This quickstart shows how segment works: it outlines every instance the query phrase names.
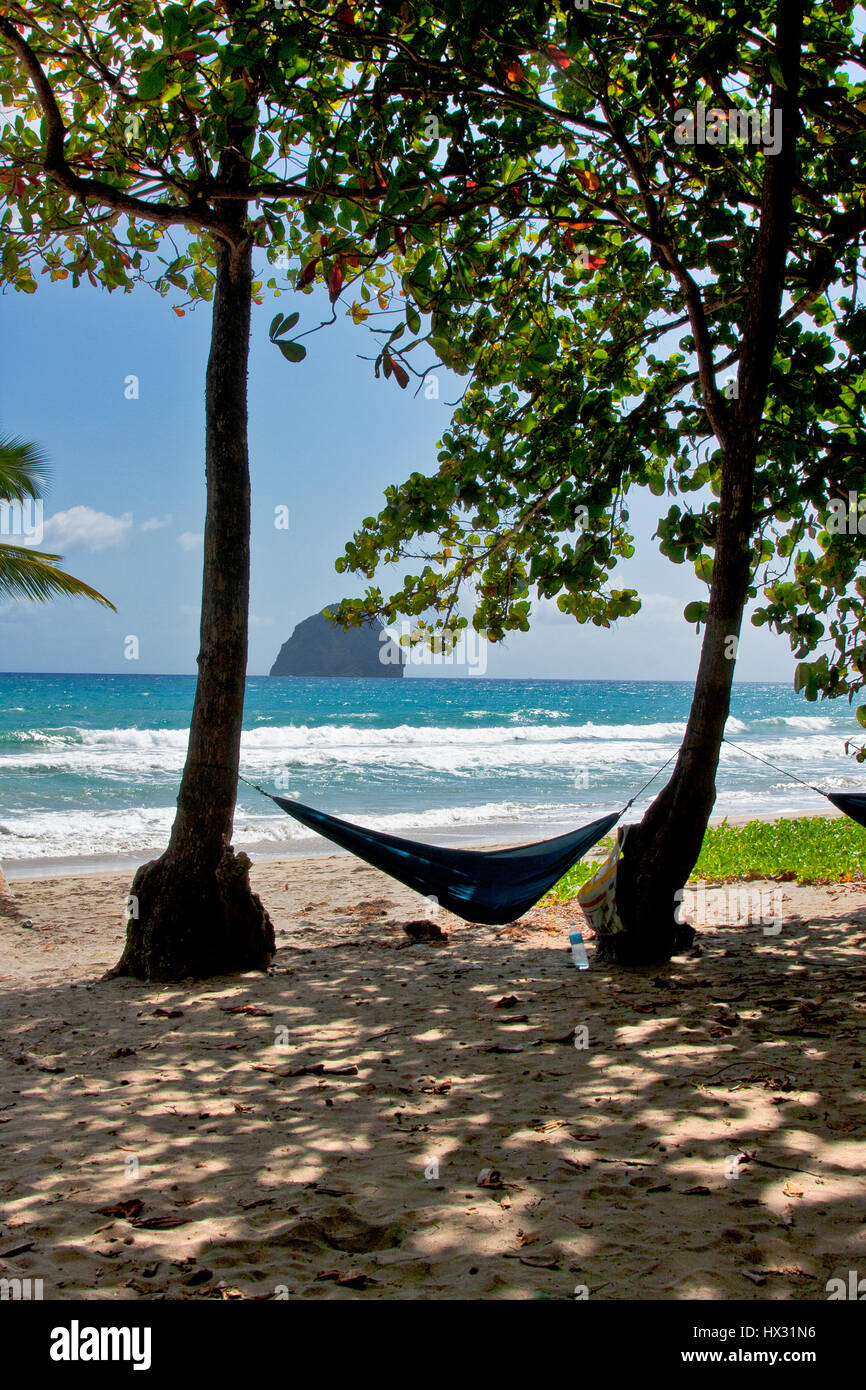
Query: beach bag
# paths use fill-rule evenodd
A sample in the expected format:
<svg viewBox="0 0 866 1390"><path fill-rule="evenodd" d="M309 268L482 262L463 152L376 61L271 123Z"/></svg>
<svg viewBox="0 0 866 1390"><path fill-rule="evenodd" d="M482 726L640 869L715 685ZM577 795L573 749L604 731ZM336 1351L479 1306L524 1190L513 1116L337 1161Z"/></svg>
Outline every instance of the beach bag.
<svg viewBox="0 0 866 1390"><path fill-rule="evenodd" d="M617 833L616 844L597 871L578 892L577 899L589 924L598 936L615 934L625 930L616 910L616 877L619 859L622 852L628 827L623 827Z"/></svg>

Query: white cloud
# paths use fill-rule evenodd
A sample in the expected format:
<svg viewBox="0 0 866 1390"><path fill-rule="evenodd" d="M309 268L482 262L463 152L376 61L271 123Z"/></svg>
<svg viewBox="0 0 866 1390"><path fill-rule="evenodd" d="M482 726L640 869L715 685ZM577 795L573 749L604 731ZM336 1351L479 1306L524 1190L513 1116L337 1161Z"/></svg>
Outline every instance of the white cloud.
<svg viewBox="0 0 866 1390"><path fill-rule="evenodd" d="M140 524L140 531L145 532L155 531L163 529L172 523L173 519L171 513L161 518L151 518Z"/></svg>
<svg viewBox="0 0 866 1390"><path fill-rule="evenodd" d="M133 522L133 514L127 511L118 518L95 510L87 506L79 505L68 510L56 513L44 523L44 541L64 552L77 548L98 551L122 545L126 539Z"/></svg>
<svg viewBox="0 0 866 1390"><path fill-rule="evenodd" d="M264 626L273 624L273 619L269 617L262 617L250 614L249 621L250 626Z"/></svg>
<svg viewBox="0 0 866 1390"><path fill-rule="evenodd" d="M640 595L642 605L639 614L635 615L636 619L649 618L654 622L661 622L683 624L683 612L687 599L670 595L658 593L648 593ZM700 592L696 597L702 597Z"/></svg>
<svg viewBox="0 0 866 1390"><path fill-rule="evenodd" d="M186 551L191 551L200 547L203 543L203 535L200 533L187 532L180 533L178 540L181 547Z"/></svg>

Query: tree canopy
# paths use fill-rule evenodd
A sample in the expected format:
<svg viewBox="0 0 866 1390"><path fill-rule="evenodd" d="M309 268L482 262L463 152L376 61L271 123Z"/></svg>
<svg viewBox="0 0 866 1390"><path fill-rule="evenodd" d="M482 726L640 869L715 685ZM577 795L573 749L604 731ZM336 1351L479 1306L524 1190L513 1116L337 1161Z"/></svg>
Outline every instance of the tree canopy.
<svg viewBox="0 0 866 1390"><path fill-rule="evenodd" d="M631 553L627 495L639 485L672 500L657 530L663 554L712 581L724 449L746 428L757 434L751 533L753 622L787 634L798 659L797 684L807 697L857 693L866 674L860 534L837 524L840 501L863 487L866 314L860 303L866 103L863 48L848 4L815 5L805 14L795 123L796 157L791 214L773 220L763 175L781 140L779 103L785 89L775 44L776 5L739 4L723 15L710 4L657 6L467 10L458 28L453 7L381 6L354 44L366 56L374 55L388 100L362 110L389 189L380 212L395 208L394 184L423 182L443 221L412 242L400 283L424 320L390 328L376 365L425 380L431 364L419 360L419 336L443 365L469 376L431 477L420 472L387 491L385 506L351 540L338 567L373 579L381 565L416 556L425 562L385 594L380 584L341 608L341 616L436 612L430 627L458 625L469 594L473 623L494 638L529 625L532 596L552 597L579 620L607 624L638 609L637 593L609 587L609 570ZM762 245L771 236L784 264L778 312L755 324L754 272ZM406 137L434 119L444 144ZM703 624L707 601L687 606L686 620ZM755 351L774 338L764 369Z"/></svg>

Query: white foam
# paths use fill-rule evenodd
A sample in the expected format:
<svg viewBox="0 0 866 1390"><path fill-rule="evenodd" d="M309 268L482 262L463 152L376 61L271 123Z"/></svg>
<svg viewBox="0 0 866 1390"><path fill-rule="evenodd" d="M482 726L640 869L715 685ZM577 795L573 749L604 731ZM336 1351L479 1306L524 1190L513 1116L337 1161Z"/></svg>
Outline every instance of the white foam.
<svg viewBox="0 0 866 1390"><path fill-rule="evenodd" d="M95 812L42 812L5 816L0 823L0 854L4 860L33 860L161 853L165 847L174 817L174 807ZM547 822L553 819L587 818L585 808L505 801L385 814L343 815L346 820L378 830L407 834L440 830ZM287 847L299 841L321 843L321 838L283 813L249 814L238 808L235 818L233 844L246 850Z"/></svg>

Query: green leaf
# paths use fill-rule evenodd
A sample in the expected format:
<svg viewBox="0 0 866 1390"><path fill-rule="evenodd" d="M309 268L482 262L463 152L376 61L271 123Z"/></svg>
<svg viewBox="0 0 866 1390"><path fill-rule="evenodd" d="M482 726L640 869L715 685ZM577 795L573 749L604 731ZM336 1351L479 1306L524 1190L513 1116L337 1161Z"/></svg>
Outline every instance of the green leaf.
<svg viewBox="0 0 866 1390"><path fill-rule="evenodd" d="M686 621L690 623L699 624L706 621L708 613L708 604L704 601L693 601L686 605L684 612L684 617Z"/></svg>
<svg viewBox="0 0 866 1390"><path fill-rule="evenodd" d="M712 580L713 576L713 560L711 556L705 554L699 556L695 563L695 571L698 578L709 584Z"/></svg>
<svg viewBox="0 0 866 1390"><path fill-rule="evenodd" d="M301 362L306 356L306 348L298 342L292 341L290 342L277 342L276 344L283 355L289 362Z"/></svg>
<svg viewBox="0 0 866 1390"><path fill-rule="evenodd" d="M777 58L771 54L768 59L768 68L771 76L775 84L784 91L788 90L783 72L780 64Z"/></svg>
<svg viewBox="0 0 866 1390"><path fill-rule="evenodd" d="M285 334L293 329L299 320L300 315L297 311L285 316L277 314L271 323L269 331L270 340L274 342Z"/></svg>
<svg viewBox="0 0 866 1390"><path fill-rule="evenodd" d="M139 80L138 94L139 98L145 101L151 101L159 98L166 86L168 73L168 66L166 60L160 58L156 60L148 67L142 71Z"/></svg>

